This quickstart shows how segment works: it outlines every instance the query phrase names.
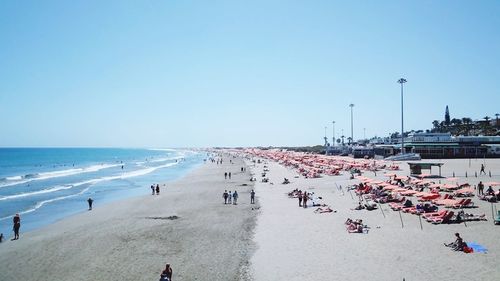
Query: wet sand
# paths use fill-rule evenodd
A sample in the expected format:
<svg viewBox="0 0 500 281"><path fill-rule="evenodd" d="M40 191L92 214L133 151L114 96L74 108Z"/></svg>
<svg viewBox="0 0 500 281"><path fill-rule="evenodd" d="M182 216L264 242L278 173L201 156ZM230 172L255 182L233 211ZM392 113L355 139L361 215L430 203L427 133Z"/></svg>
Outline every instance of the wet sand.
<svg viewBox="0 0 500 281"><path fill-rule="evenodd" d="M161 272L167 262L173 266L173 280L248 280L248 261L254 250L251 238L258 210L251 210L258 205L250 205L250 191L252 187L249 173L241 173L240 169L244 164L241 160L233 159L236 164L229 164L229 158L225 156L223 166L208 162L186 176L161 188L161 195L150 196L150 187L145 187L145 196L100 206L98 202L94 202L94 209L63 220L41 229L26 233L21 232L21 239L0 244L0 280L158 280ZM222 193L224 189L237 190L240 196L238 205L223 205ZM224 171L232 172L232 180L224 179Z"/></svg>

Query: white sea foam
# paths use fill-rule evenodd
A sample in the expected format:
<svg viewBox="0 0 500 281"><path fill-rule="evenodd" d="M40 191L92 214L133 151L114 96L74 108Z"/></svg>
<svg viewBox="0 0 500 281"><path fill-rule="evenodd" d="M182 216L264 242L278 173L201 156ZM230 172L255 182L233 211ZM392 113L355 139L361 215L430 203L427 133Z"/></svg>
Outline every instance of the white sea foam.
<svg viewBox="0 0 500 281"><path fill-rule="evenodd" d="M10 182L2 183L0 184L0 188L10 186L17 185L39 180L44 180L53 178L64 177L83 173L96 172L100 170L115 167L123 165L121 164L103 164L101 165L93 165L88 167L82 168L76 168L56 171L50 172L44 172L35 174L31 174L22 176L14 176L5 178Z"/></svg>
<svg viewBox="0 0 500 281"><path fill-rule="evenodd" d="M4 201L5 200L21 198L26 197L43 194L64 190L70 189L74 187L74 185L66 185L62 186L60 185L47 189L45 189L37 191L22 193L13 195L1 196L0 197L0 201Z"/></svg>
<svg viewBox="0 0 500 281"><path fill-rule="evenodd" d="M6 177L5 180L12 181L21 180L24 178L21 176L13 176L11 177Z"/></svg>
<svg viewBox="0 0 500 281"><path fill-rule="evenodd" d="M54 187L37 191L23 193L11 195L4 196L0 197L0 201L12 199L16 199L26 197L55 192L62 190L67 190L76 187L84 185L92 185L101 182L122 179L130 178L144 175L148 174L156 170L173 166L179 163L166 163L168 164L160 165L155 167L151 167L139 170L128 172L118 175L98 178L87 180L71 184L65 185L54 186Z"/></svg>
<svg viewBox="0 0 500 281"><path fill-rule="evenodd" d="M33 207L27 210L20 212L18 213L21 215L33 212L40 208L46 204L53 202L58 201L69 198L75 197L83 194L88 191L90 187L88 187L79 192L80 193L64 196L58 197L46 200L39 202ZM0 217L0 221L3 220L12 218L12 215L1 218Z"/></svg>

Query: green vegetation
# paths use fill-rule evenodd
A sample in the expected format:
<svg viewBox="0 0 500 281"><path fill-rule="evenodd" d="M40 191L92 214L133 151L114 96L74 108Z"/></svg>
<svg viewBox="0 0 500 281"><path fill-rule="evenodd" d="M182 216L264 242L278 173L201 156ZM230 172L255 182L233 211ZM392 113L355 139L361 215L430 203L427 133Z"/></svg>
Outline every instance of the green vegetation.
<svg viewBox="0 0 500 281"><path fill-rule="evenodd" d="M437 120L432 121L433 127L429 132L440 133L445 133L449 132L453 135L462 135L469 136L486 135L484 136L500 135L500 125L499 118L500 114L495 114L495 118L493 119L488 116L486 116L479 120L473 121L470 117L456 118L450 119L449 111L447 105L445 113L445 120L441 121Z"/></svg>

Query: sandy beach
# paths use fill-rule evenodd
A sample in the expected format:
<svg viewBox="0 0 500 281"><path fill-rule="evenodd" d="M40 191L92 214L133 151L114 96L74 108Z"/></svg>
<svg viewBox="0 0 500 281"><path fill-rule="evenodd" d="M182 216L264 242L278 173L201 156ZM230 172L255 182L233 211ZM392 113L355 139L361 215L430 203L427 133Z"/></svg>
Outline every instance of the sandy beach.
<svg viewBox="0 0 500 281"><path fill-rule="evenodd" d="M424 221L422 231L417 216L402 213L403 227L398 212L394 212L386 205L382 205L385 216L380 211L352 210L357 204L356 194L353 199L348 192L341 193L335 185L345 186L360 182L349 179L346 174L338 176L326 176L315 179L306 179L295 172L274 162L256 164L255 169L259 177L265 164L269 169L268 175L269 183L256 182L256 188L262 206L256 229L255 239L257 250L251 260L252 275L256 281L275 280L382 280L482 280L497 280L500 276L500 270L497 265L500 251L498 240L498 226L493 225L490 204L474 197L473 201L480 207L466 211L477 214L485 213L489 221L471 222L456 224L433 225ZM500 160L486 159L487 167L492 170L493 178L485 176L464 178L465 171L479 171L479 167L483 160L472 160L470 168L467 160L436 160L445 164L442 169L443 176L451 176L454 171L457 176L464 176L460 179L476 185L478 181L500 180ZM330 205L336 212L321 214L314 213L312 208L299 208L297 199L288 198L287 193L296 188L310 191L323 198L323 203ZM442 244L454 241L454 232L459 232L466 242L477 242L489 249L487 254L481 253L466 254L452 251ZM344 223L347 218L362 219L370 228L368 234L351 234L347 232ZM396 174L409 175L408 164L400 163L401 170ZM380 171L376 178L372 172L365 172L367 177L384 179ZM280 184L286 176L292 182L287 185Z"/></svg>
<svg viewBox="0 0 500 281"><path fill-rule="evenodd" d="M476 214L486 214L488 221L469 222L460 224L433 225L423 221L422 230L417 216L402 213L403 226L398 213L393 211L387 205L382 205L382 210L353 210L357 203L357 197L346 191L346 187L360 181L350 180L347 171L340 175L309 179L299 176L296 171L271 161L258 164L245 160L225 157L223 166L208 162L178 181L166 184L159 196L146 195L142 197L101 206L96 202L94 210L74 216L38 230L21 234L21 240L13 242L9 241L1 245L0 270L2 280L157 280L165 262L172 263L175 280L385 280L496 280L500 275L497 265L500 249L497 236L498 226L493 225L491 217L491 205L474 197L474 203L480 207L466 211ZM500 179L500 160L486 159L486 163L493 176L465 177L465 172L472 176L483 160L462 160L442 160L442 176L451 176L454 171L460 182L496 181ZM299 208L297 199L288 198L287 193L296 188L312 192L323 198L321 203L328 204L336 212L321 214L315 213L313 208ZM467 254L452 251L442 243L454 241L454 232L459 232L466 242L475 242L487 247L488 253ZM344 223L347 218L361 219L370 227L367 234L351 234L347 232ZM224 205L221 196L225 189L238 191L240 196L239 205ZM249 205L251 188L257 191L257 205ZM395 172L400 175L409 175L408 164L399 163L402 170ZM260 182L265 164L268 170L269 183ZM364 172L370 178L387 179L382 173ZM232 179L223 179L226 171L232 171ZM292 182L286 185L280 184L286 176ZM249 182L251 174L257 178L256 182ZM245 173L239 172L242 166L248 167ZM149 188L145 186L145 194L149 194Z"/></svg>
<svg viewBox="0 0 500 281"><path fill-rule="evenodd" d="M240 168L245 164L241 160L233 159L233 164L229 164L229 158L225 158L223 166L208 162L178 181L169 183L161 189L161 195L151 196L149 187L145 187L144 196L100 206L98 202L94 202L94 209L63 220L43 228L26 233L21 230L21 238L17 241L6 241L0 245L0 280L158 280L161 272L167 262L173 266L173 280L248 280L247 271L249 258L253 250L251 236L257 213L250 204L250 197L249 193L252 188L249 174L240 172ZM240 195L238 205L223 205L222 194L225 189L230 190L237 190ZM225 171L232 172L232 179L224 179ZM86 206L83 201L82 208Z"/></svg>

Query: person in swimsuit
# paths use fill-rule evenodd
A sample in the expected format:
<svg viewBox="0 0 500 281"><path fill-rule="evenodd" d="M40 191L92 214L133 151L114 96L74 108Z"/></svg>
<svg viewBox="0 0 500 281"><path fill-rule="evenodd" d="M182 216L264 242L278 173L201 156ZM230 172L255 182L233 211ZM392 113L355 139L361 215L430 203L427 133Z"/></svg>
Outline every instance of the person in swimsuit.
<svg viewBox="0 0 500 281"><path fill-rule="evenodd" d="M165 269L162 271L160 281L172 281L172 276L173 272L171 266L170 268L170 264L167 263Z"/></svg>
<svg viewBox="0 0 500 281"><path fill-rule="evenodd" d="M19 238L19 232L21 224L20 215L18 214L16 214L13 219L13 223L14 239L12 240L18 240Z"/></svg>

